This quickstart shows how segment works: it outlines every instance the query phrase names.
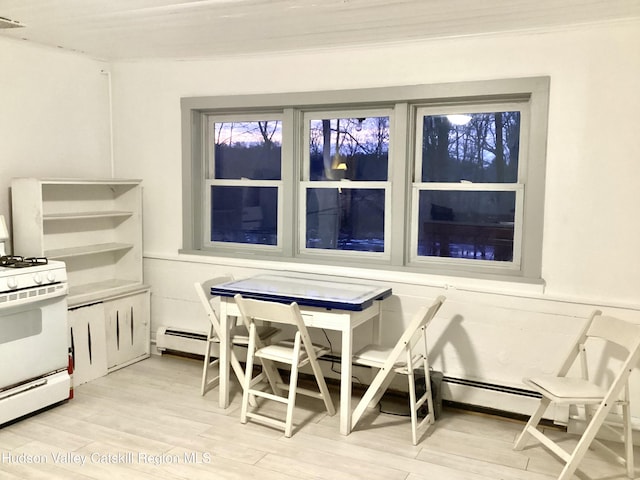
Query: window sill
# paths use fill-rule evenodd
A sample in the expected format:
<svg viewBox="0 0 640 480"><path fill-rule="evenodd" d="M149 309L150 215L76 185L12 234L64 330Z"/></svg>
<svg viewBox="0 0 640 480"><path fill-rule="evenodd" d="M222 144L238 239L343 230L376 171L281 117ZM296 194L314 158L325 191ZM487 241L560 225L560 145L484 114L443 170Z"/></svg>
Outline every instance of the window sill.
<svg viewBox="0 0 640 480"><path fill-rule="evenodd" d="M260 258L242 258L221 256L208 252L189 250L180 250L177 254L173 255L145 252L144 257L150 259L218 265L264 270L287 271L294 273L331 276L401 284L418 285L428 287L484 293L529 297L538 297L544 293L544 281L514 277L481 276L473 277L450 274L437 274L416 272L387 268L368 268L320 264L316 264L305 261L292 261L272 260Z"/></svg>

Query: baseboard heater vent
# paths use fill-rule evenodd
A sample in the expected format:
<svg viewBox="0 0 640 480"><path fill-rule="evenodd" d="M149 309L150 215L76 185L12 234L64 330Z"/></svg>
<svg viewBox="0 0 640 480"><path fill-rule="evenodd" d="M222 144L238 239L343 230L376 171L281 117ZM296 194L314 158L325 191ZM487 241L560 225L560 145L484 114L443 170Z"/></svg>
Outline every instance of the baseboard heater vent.
<svg viewBox="0 0 640 480"><path fill-rule="evenodd" d="M161 327L157 329L156 338L156 348L161 352L167 351L176 352L180 352L198 355L204 355L207 337L205 333L191 330L179 329L172 327Z"/></svg>
<svg viewBox="0 0 640 480"><path fill-rule="evenodd" d="M443 376L442 381L446 383L460 385L477 388L504 393L508 394L534 398L541 398L540 394L534 391L513 387L474 380L464 379L446 376Z"/></svg>

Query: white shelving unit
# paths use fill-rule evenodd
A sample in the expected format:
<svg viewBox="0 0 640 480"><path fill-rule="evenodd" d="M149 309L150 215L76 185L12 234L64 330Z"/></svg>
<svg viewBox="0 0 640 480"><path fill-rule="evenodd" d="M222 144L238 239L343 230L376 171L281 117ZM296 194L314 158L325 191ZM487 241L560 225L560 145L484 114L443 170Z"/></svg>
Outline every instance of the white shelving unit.
<svg viewBox="0 0 640 480"><path fill-rule="evenodd" d="M15 254L26 256L44 256L50 259L64 261L67 266L70 288L69 305L74 306L125 293L139 288L142 281L142 202L140 181L115 179L99 180L18 178L12 181L13 215L13 242Z"/></svg>
<svg viewBox="0 0 640 480"><path fill-rule="evenodd" d="M55 179L17 178L12 180L13 254L29 257L44 257L65 262L68 274L69 292L68 298L70 334L70 346L74 347L76 354L74 358L79 384L149 356L150 348L150 331L149 287L143 283L142 268L142 189L140 180L124 179Z"/></svg>

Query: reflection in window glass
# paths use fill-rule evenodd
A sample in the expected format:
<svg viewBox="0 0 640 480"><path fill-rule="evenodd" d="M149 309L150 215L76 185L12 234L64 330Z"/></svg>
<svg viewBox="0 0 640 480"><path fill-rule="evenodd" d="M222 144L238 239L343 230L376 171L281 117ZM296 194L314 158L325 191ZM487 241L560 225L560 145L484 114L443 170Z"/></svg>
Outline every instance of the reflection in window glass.
<svg viewBox="0 0 640 480"><path fill-rule="evenodd" d="M229 122L217 122L213 124L215 148L214 159L215 164L214 179L238 179L245 178L253 180L279 180L281 176L281 159L282 127L280 119L271 121Z"/></svg>
<svg viewBox="0 0 640 480"><path fill-rule="evenodd" d="M307 207L306 218L306 248L377 252L384 252L384 217L385 193L382 189L322 188L308 188L306 202Z"/></svg>
<svg viewBox="0 0 640 480"><path fill-rule="evenodd" d="M389 117L319 119L310 121L310 136L309 140L310 166L309 178L313 181L318 180L332 180L347 179L357 181L386 181L388 176L389 128Z"/></svg>
<svg viewBox="0 0 640 480"><path fill-rule="evenodd" d="M212 186L211 191L211 241L220 242L247 243L261 245L277 245L277 206L278 192L277 187Z"/></svg>
<svg viewBox="0 0 640 480"><path fill-rule="evenodd" d="M437 115L423 116L422 161L422 182L454 182L467 181L475 183L513 183L517 182L520 133L520 111L477 113L462 115Z"/></svg>
<svg viewBox="0 0 640 480"><path fill-rule="evenodd" d="M514 221L516 192L474 191L421 191L419 197L418 256L428 256L500 261L513 261Z"/></svg>

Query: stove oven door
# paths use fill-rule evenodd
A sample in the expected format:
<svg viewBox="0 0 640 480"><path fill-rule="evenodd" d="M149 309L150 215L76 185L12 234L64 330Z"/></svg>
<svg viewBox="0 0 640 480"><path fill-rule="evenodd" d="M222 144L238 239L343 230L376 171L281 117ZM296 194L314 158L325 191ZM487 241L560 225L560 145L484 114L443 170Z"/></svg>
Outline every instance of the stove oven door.
<svg viewBox="0 0 640 480"><path fill-rule="evenodd" d="M52 372L65 369L68 364L68 347L66 288L60 288L51 293L39 297L37 289L20 293L18 299L2 294L4 301L0 303L0 373L0 391Z"/></svg>

